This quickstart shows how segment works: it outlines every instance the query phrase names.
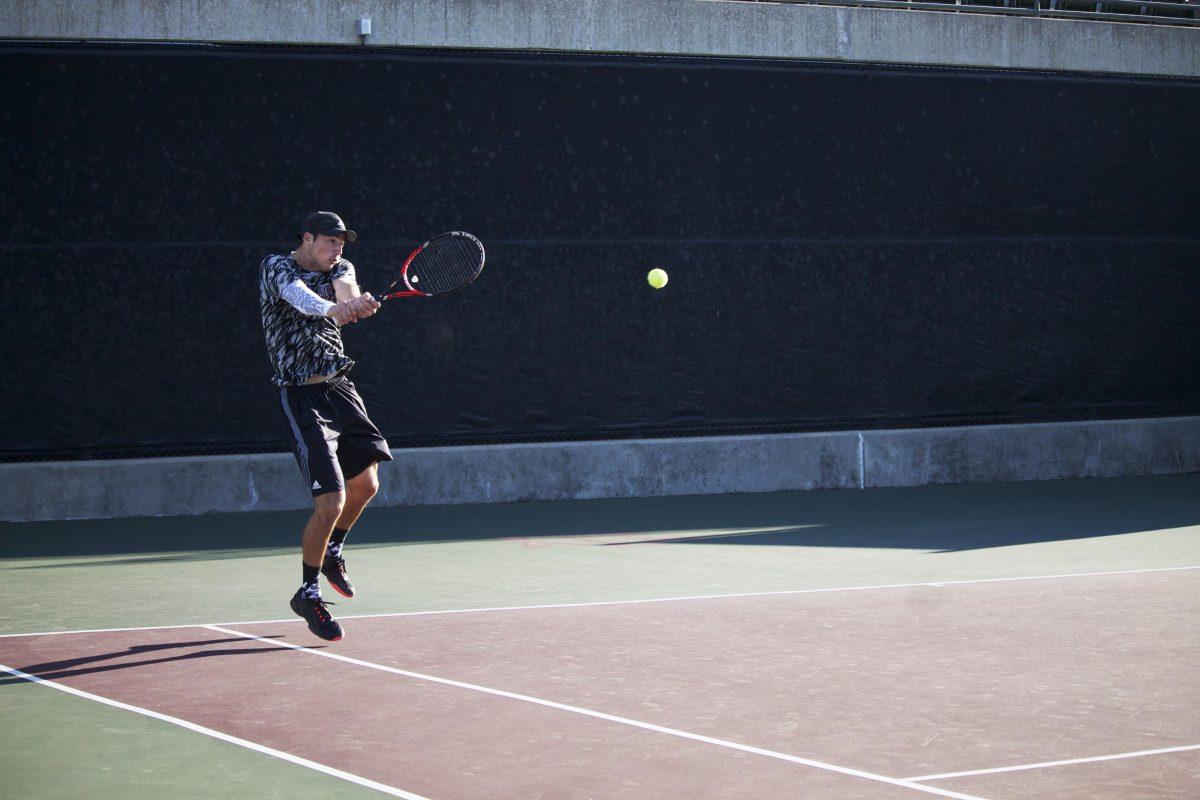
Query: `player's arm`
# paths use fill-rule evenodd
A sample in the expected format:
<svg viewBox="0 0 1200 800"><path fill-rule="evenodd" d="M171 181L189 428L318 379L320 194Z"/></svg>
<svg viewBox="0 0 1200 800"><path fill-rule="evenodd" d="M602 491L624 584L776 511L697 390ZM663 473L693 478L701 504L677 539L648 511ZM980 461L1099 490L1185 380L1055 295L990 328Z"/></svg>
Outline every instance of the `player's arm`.
<svg viewBox="0 0 1200 800"><path fill-rule="evenodd" d="M340 303L348 303L355 312L355 320L372 316L381 305L368 293L362 293L357 282L353 266L343 260L334 271L333 285L335 296Z"/></svg>
<svg viewBox="0 0 1200 800"><path fill-rule="evenodd" d="M338 301L343 302L355 299L361 296L361 291L353 275L339 277L333 280L334 293Z"/></svg>
<svg viewBox="0 0 1200 800"><path fill-rule="evenodd" d="M280 296L300 312L308 316L329 317L342 326L358 319L358 314L352 304L345 302L333 303L322 298L306 286L302 280L296 279L280 283Z"/></svg>

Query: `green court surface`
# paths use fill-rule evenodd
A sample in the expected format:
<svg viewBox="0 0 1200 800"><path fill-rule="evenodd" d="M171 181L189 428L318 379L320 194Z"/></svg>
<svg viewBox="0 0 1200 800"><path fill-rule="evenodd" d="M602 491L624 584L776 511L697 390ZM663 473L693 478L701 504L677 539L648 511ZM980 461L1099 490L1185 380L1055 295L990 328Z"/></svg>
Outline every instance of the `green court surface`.
<svg viewBox="0 0 1200 800"><path fill-rule="evenodd" d="M593 603L1190 568L1200 565L1200 474L1152 477L896 489L436 507L369 509L351 534L344 554L359 595L332 608L353 639L356 615ZM299 533L308 514L290 512L0 525L5 603L0 609L0 633L7 636L65 631L292 620L287 601L300 580ZM19 798L297 797L371 797L378 791L138 714L5 675L0 681L0 796ZM326 709L318 696L295 699L312 705L312 735L319 738Z"/></svg>

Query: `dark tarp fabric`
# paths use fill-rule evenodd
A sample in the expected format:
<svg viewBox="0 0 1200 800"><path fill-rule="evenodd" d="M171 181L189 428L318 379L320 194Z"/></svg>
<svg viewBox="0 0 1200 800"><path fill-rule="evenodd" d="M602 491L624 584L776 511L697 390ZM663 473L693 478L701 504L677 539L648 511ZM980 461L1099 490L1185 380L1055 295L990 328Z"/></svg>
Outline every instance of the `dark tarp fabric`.
<svg viewBox="0 0 1200 800"><path fill-rule="evenodd" d="M343 332L356 384L391 445L690 435L1200 414L1200 81L981 70L705 59L345 49L186 46L36 47L0 46L6 102L0 111L6 384L0 457L8 460L284 450L259 318L256 269L265 255L289 251L299 222L313 209L336 210L361 237L346 250L366 291L382 289L411 247L444 230L470 230L488 246L488 266L475 286L445 298L400 300ZM655 292L644 279L654 266L667 270L671 283Z"/></svg>

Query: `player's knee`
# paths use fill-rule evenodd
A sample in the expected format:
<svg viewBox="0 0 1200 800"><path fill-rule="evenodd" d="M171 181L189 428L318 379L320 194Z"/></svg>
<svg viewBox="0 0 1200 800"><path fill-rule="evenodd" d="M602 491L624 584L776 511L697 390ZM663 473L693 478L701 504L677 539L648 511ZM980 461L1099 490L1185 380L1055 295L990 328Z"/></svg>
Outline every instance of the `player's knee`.
<svg viewBox="0 0 1200 800"><path fill-rule="evenodd" d="M315 511L322 519L331 522L335 522L337 518L341 513L345 504L345 493L341 491L335 491L322 494L315 497L314 500Z"/></svg>
<svg viewBox="0 0 1200 800"><path fill-rule="evenodd" d="M368 501L375 496L380 487L375 466L373 466L365 470L354 478L349 482L347 488L356 498Z"/></svg>
<svg viewBox="0 0 1200 800"><path fill-rule="evenodd" d="M363 484L363 490L368 498L374 497L377 493L380 486L375 468L365 470Z"/></svg>

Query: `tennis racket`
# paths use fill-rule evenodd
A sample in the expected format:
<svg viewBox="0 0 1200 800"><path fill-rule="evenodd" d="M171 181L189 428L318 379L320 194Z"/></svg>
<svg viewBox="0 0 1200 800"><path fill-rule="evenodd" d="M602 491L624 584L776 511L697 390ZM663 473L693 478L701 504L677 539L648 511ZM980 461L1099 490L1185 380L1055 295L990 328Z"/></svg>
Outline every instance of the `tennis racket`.
<svg viewBox="0 0 1200 800"><path fill-rule="evenodd" d="M397 278L376 298L380 302L405 297L427 297L445 294L459 290L469 285L481 274L485 261L485 251L481 242L469 233L454 231L436 236L415 249L406 259Z"/></svg>

